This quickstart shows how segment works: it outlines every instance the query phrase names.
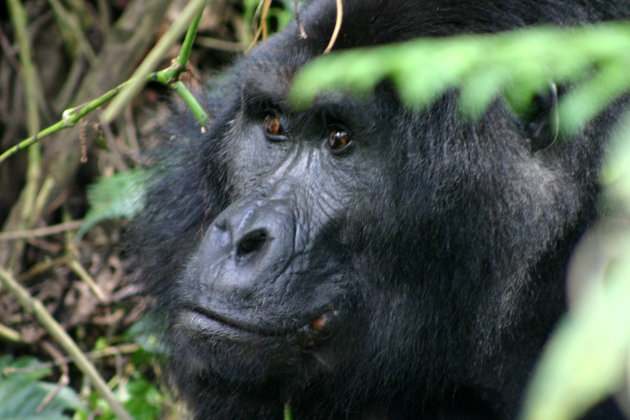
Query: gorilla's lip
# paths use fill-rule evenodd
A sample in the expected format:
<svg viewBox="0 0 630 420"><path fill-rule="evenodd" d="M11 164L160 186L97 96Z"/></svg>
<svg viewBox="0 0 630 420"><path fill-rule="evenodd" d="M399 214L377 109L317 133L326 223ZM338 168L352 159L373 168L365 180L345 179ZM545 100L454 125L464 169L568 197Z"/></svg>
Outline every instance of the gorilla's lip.
<svg viewBox="0 0 630 420"><path fill-rule="evenodd" d="M242 321L223 316L213 311L198 307L195 307L188 311L192 317L189 321L192 321L204 331L211 333L217 333L221 334L230 333L239 333L239 332L271 337L285 335L287 331L283 328L272 328Z"/></svg>
<svg viewBox="0 0 630 420"><path fill-rule="evenodd" d="M265 337L285 337L291 335L309 336L311 340L318 336L322 336L324 332L329 332L332 321L338 317L338 311L330 308L314 311L312 315L303 316L304 321L274 326L255 324L227 317L208 309L196 306L182 311L183 321L188 327L208 334L228 337L240 336L244 334Z"/></svg>

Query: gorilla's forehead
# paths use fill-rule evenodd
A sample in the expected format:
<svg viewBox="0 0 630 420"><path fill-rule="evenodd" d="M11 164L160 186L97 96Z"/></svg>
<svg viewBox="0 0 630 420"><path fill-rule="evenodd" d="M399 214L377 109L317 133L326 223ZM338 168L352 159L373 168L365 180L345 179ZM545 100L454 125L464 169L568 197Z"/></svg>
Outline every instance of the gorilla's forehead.
<svg viewBox="0 0 630 420"><path fill-rule="evenodd" d="M271 100L278 102L284 102L289 90L294 76L313 56L306 44L299 39L276 36L271 38L253 51L241 61L239 66L240 80L240 87L243 92L251 90L262 93Z"/></svg>

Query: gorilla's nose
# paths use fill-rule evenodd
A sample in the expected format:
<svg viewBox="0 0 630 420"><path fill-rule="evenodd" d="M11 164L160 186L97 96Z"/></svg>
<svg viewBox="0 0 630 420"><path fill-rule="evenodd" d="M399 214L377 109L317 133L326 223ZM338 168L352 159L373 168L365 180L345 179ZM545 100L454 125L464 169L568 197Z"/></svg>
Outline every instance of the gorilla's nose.
<svg viewBox="0 0 630 420"><path fill-rule="evenodd" d="M200 254L204 266L200 271L202 282L210 286L214 293L238 293L243 298L273 282L285 267L294 251L295 220L287 202L283 200L273 200L262 203L258 201L254 202L247 200L234 203L223 211L215 220L208 230L201 245Z"/></svg>

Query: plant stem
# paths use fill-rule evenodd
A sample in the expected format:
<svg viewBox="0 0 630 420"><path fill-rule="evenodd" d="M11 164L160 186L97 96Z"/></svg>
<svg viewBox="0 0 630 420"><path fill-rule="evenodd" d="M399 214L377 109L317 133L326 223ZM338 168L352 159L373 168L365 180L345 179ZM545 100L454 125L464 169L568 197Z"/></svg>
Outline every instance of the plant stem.
<svg viewBox="0 0 630 420"><path fill-rule="evenodd" d="M293 420L293 415L292 408L289 401L284 405L284 420Z"/></svg>
<svg viewBox="0 0 630 420"><path fill-rule="evenodd" d="M67 128L71 127L82 118L96 109L100 107L119 93L132 80L132 78L107 92L98 98L86 103L73 108L69 108L62 113L62 120L44 129L35 135L28 138L22 141L8 149L0 155L0 165L11 156L24 149L38 142L43 138L49 135ZM155 81L173 87L176 93L181 97L197 118L202 127L207 123L208 117L204 110L192 94L183 83L177 82L173 85L173 80L177 78L180 73L173 73L173 68L179 65L173 65L168 68L151 74L147 77L147 81Z"/></svg>

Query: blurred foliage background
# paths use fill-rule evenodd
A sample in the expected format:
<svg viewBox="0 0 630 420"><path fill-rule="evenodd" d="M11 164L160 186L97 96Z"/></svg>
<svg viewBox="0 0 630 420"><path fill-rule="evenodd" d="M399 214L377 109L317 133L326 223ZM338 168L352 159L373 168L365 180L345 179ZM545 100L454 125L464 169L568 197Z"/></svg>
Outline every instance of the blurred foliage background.
<svg viewBox="0 0 630 420"><path fill-rule="evenodd" d="M151 164L145 152L154 145L156 131L169 117L169 102L174 101L169 87L151 82L108 125L101 122L98 111L0 164L0 278L5 286L0 286L0 419L42 419L183 418L185 410L160 387L162 350L141 314L147 304L128 275L135 259L118 248L123 221L137 210L136 191L129 190L141 170ZM419 41L323 57L299 76L293 89L296 104L305 104L322 89L341 88L366 93L383 78L391 79L408 105L421 108L448 89L461 90L461 113L474 120L490 102L502 97L519 115L537 92L548 88L550 81L572 86L559 106L560 128L565 135L577 130L605 106L628 92L630 81L630 24L617 23L571 31L543 28L508 34ZM189 2L182 0L9 0L0 5L0 154L26 137L59 120L64 109L84 103L127 80L155 44L181 16ZM532 382L523 419L575 419L592 404L613 394L629 414L630 370L630 113L618 123L603 176L606 218L588 234L576 253L567 285L571 309L551 341ZM192 91L204 88L201 75L216 73L256 40L284 26L294 13L294 1L216 0L205 7L182 81ZM112 389L121 409L105 397L92 377L74 360L66 339L98 369L96 375ZM180 51L177 44L162 55L158 68L167 68Z"/></svg>

